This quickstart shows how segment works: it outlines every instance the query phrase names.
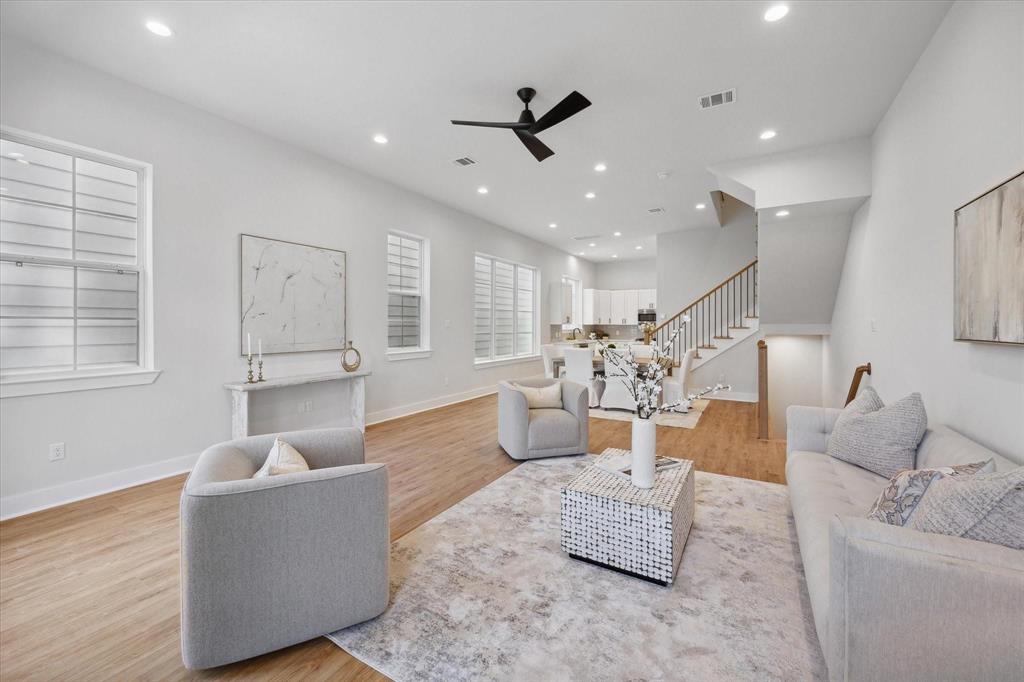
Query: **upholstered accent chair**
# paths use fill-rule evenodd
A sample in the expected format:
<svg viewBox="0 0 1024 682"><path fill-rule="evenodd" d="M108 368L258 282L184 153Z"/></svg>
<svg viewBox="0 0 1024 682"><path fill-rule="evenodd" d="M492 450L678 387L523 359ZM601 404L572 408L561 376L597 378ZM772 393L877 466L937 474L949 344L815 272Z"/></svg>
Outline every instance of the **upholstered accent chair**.
<svg viewBox="0 0 1024 682"><path fill-rule="evenodd" d="M665 404L671 404L679 401L685 398L688 394L688 387L692 366L696 353L696 349L690 347L683 356L680 366L673 372L672 376L667 376L663 381L663 392L662 399Z"/></svg>
<svg viewBox="0 0 1024 682"><path fill-rule="evenodd" d="M388 477L384 464L365 464L363 434L354 427L256 436L217 444L202 453L185 485L181 497L181 630L183 662L190 669L211 668L279 649L376 617L386 609L389 597L389 552ZM296 448L310 465L310 471L253 479L278 436Z"/></svg>
<svg viewBox="0 0 1024 682"><path fill-rule="evenodd" d="M520 460L586 453L589 439L589 412L587 387L570 381L544 378L517 380L516 384L532 387L544 387L559 383L562 388L562 408L530 409L525 395L510 382L500 381L498 402L499 418L498 438L500 446L514 459Z"/></svg>

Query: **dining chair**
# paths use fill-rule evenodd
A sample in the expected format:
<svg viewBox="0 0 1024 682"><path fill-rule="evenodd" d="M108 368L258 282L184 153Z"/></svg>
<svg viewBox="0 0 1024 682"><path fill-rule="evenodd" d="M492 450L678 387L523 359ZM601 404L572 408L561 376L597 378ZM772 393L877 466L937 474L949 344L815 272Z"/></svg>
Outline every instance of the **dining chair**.
<svg viewBox="0 0 1024 682"><path fill-rule="evenodd" d="M564 350L565 364L565 378L573 382L581 384L587 387L589 392L589 407L596 407L600 405L600 400L603 389L602 382L594 380L593 356L588 348L568 348Z"/></svg>
<svg viewBox="0 0 1024 682"><path fill-rule="evenodd" d="M554 361L555 359L564 357L564 347L557 344L545 344L541 346L541 352L545 373L545 377L549 379L557 378L554 371ZM564 367L560 369L564 371Z"/></svg>
<svg viewBox="0 0 1024 682"><path fill-rule="evenodd" d="M662 395L664 404L671 404L683 399L688 395L688 383L693 361L696 353L696 349L691 348L686 351L681 361L680 367L675 369L672 376L665 377L663 381L663 391Z"/></svg>
<svg viewBox="0 0 1024 682"><path fill-rule="evenodd" d="M605 385L600 402L601 407L605 409L621 409L636 412L636 402L626 382L633 382L634 372L625 362L626 352L618 349L606 348L604 352L605 362Z"/></svg>

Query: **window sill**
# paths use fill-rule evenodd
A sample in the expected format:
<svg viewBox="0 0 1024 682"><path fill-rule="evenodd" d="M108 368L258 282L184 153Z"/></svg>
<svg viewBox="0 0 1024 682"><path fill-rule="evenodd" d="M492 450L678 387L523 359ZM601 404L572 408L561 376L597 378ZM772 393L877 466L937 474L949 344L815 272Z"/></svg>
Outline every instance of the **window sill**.
<svg viewBox="0 0 1024 682"><path fill-rule="evenodd" d="M427 358L432 355L432 349L425 349L393 350L386 351L386 356L389 361L400 361Z"/></svg>
<svg viewBox="0 0 1024 682"><path fill-rule="evenodd" d="M541 354L535 354L537 355L522 356L511 358L507 358L495 360L479 361L474 362L474 369L485 369L499 366L516 364L541 360Z"/></svg>
<svg viewBox="0 0 1024 682"><path fill-rule="evenodd" d="M49 394L120 387L153 384L162 370L140 369L129 369L76 375L33 375L8 377L0 381L0 399Z"/></svg>

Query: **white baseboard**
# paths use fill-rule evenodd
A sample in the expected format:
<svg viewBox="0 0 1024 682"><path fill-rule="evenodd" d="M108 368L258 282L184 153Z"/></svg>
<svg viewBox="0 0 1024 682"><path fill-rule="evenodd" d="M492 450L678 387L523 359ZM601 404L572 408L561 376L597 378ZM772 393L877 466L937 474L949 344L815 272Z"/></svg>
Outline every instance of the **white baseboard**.
<svg viewBox="0 0 1024 682"><path fill-rule="evenodd" d="M717 394L705 396L706 398L718 400L735 401L741 402L756 403L758 402L758 395L755 393L728 391L724 391Z"/></svg>
<svg viewBox="0 0 1024 682"><path fill-rule="evenodd" d="M477 388L462 392L438 397L402 406L372 412L367 414L367 425L375 424L449 405L496 393L497 389L497 384Z"/></svg>
<svg viewBox="0 0 1024 682"><path fill-rule="evenodd" d="M190 471L199 455L196 453L153 463L70 482L47 488L30 491L0 498L0 521L139 485Z"/></svg>

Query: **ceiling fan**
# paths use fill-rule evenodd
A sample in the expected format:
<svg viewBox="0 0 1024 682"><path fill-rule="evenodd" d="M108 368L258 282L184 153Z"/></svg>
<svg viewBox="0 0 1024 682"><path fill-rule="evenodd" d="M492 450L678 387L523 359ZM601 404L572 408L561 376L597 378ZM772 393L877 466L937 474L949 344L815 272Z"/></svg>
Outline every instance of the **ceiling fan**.
<svg viewBox="0 0 1024 682"><path fill-rule="evenodd" d="M511 129L538 161L543 161L555 153L535 136L536 134L566 120L591 105L591 102L577 91L573 91L539 119L535 119L533 112L529 108L529 104L537 92L532 88L524 87L517 91L518 98L526 105L517 122L488 122L457 120L450 121L455 125Z"/></svg>

